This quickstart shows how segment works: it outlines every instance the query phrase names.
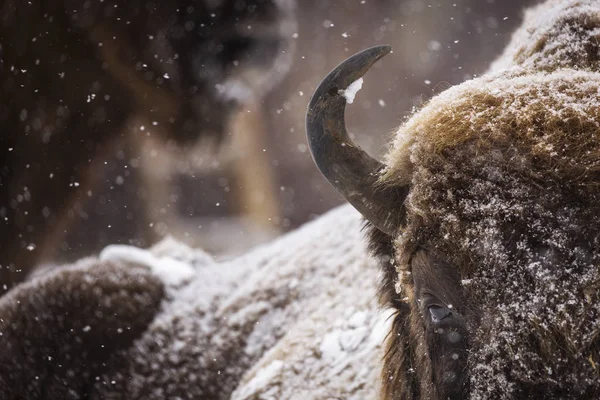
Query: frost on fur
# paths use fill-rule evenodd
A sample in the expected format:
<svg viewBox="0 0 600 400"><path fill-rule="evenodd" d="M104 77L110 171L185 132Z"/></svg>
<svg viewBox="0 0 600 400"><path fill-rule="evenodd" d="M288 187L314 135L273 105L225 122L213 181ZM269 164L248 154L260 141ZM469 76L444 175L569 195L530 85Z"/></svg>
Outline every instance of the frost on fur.
<svg viewBox="0 0 600 400"><path fill-rule="evenodd" d="M397 243L397 259L402 268L410 268L406 263L416 246L429 249L459 270L461 279L471 282L463 288L465 298L473 299L481 313L479 322L471 321L473 328L469 357L471 393L482 398L494 397L490 393L532 394L539 385L583 396L599 389L597 376L588 359L598 359L600 343L596 340L600 282L599 256L595 251L600 245L600 194L597 189L600 182L600 102L600 73L561 71L550 74L529 74L521 72L487 76L451 89L439 96L401 128L402 139L387 157L392 166L385 177L391 184L397 172L393 167L396 160L409 157L412 164L411 190L407 203L409 222ZM411 137L411 146L406 146L406 136ZM403 283L411 286L410 275ZM550 336L554 344L546 342Z"/></svg>
<svg viewBox="0 0 600 400"><path fill-rule="evenodd" d="M600 10L597 0L551 0L526 10L523 25L514 33L510 43L502 55L491 66L490 71L498 71L514 65L541 71L551 71L561 68L568 68L598 71L600 60Z"/></svg>

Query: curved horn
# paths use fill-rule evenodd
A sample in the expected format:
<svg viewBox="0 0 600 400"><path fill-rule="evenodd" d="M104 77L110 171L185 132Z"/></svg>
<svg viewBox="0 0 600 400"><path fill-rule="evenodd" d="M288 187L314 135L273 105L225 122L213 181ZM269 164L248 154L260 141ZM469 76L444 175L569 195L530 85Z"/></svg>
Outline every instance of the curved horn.
<svg viewBox="0 0 600 400"><path fill-rule="evenodd" d="M313 95L307 109L306 128L310 150L314 161L321 172L343 197L369 221L384 233L393 236L398 226L399 219L403 213L401 209L408 190L393 189L393 193L377 187L377 181L384 164L371 157L349 138L345 124L345 110L346 100L342 93L350 84L362 77L373 64L391 51L391 46L377 46L362 51L349 58L336 67L321 83Z"/></svg>

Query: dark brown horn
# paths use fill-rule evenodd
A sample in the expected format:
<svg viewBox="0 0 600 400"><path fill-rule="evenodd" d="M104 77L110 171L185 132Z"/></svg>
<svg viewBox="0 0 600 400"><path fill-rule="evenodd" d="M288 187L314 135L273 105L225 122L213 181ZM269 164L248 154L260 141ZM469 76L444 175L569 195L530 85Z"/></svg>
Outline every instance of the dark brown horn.
<svg viewBox="0 0 600 400"><path fill-rule="evenodd" d="M307 110L306 127L309 145L313 159L321 172L343 197L369 221L384 233L393 236L398 227L398 219L404 214L402 210L407 191L395 189L391 192L378 187L377 182L380 174L385 165L371 157L349 138L345 124L345 111L346 99L342 93L350 84L362 77L373 64L391 51L391 46L377 46L362 51L349 58L336 67L321 83L313 95Z"/></svg>

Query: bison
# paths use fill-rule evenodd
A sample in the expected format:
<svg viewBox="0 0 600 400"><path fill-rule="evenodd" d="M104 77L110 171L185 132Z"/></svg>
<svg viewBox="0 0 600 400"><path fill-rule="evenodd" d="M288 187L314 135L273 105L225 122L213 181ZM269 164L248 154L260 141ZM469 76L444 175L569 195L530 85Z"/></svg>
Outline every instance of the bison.
<svg viewBox="0 0 600 400"><path fill-rule="evenodd" d="M308 107L307 124L310 148L320 170L367 220L368 243L362 240L360 216L346 205L262 248L220 265L202 253L172 245L155 248L151 253L130 248L108 248L101 255L19 285L0 300L0 397L8 399L110 398L297 399L535 399L595 399L600 394L598 317L600 300L599 112L600 75L596 70L600 8L591 0L550 1L530 14L499 63L507 66L442 92L400 127L384 163L374 160L349 139L343 120L349 86L390 50L385 45L369 49L340 64L319 86ZM377 267L381 269L380 299L392 316L378 315L376 295Z"/></svg>
<svg viewBox="0 0 600 400"><path fill-rule="evenodd" d="M307 114L307 130L312 156L325 178L367 219L371 248L384 260L381 292L384 302L396 310L384 360L382 399L588 399L600 396L600 314L600 74L597 67L600 54L600 7L597 1L549 1L528 12L524 24L491 72L439 94L397 130L392 148L383 163L373 159L349 138L344 122L347 88L364 74L370 66L391 50L385 46L373 47L350 58L328 75L313 95Z"/></svg>
<svg viewBox="0 0 600 400"><path fill-rule="evenodd" d="M290 39L294 25L292 0L180 0L173 2L134 0L89 1L77 0L32 1L6 0L0 6L0 234L3 242L0 248L0 293L4 292L24 278L40 259L51 241L64 234L66 216L72 219L89 196L90 183L98 175L108 154L129 153L141 139L135 136L128 142L121 140L127 133L126 125L134 116L143 118L161 139L185 148L201 138L223 138L229 117L241 103L272 86L286 69Z"/></svg>
<svg viewBox="0 0 600 400"><path fill-rule="evenodd" d="M339 399L360 400L377 398L384 339L390 328L389 311L379 313L377 294L377 263L369 255L362 238L360 213L345 205L285 236L235 259L217 263L204 253L170 241L162 242L148 251L126 246L109 246L98 258L92 257L33 278L12 289L0 301L0 399L58 400L67 398L160 400L169 399Z"/></svg>

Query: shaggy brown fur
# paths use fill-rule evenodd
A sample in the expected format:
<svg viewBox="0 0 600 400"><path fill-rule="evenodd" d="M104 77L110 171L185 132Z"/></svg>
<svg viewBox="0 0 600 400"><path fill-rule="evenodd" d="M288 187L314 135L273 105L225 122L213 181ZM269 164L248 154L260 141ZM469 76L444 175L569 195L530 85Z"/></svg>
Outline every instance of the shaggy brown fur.
<svg viewBox="0 0 600 400"><path fill-rule="evenodd" d="M89 183L95 179L95 169L103 167L107 152L122 153L127 164L129 147L122 139L128 117L140 115L157 124L156 130L167 140L184 146L200 137L222 137L228 118L240 100L271 86L281 74L290 24L292 0L208 0L200 1L180 0L173 2L134 0L89 1L77 0L34 1L6 0L0 4L0 235L0 294L23 279L40 258L49 240L64 233L63 221L74 218L88 197Z"/></svg>
<svg viewBox="0 0 600 400"><path fill-rule="evenodd" d="M527 48L534 50L526 57L523 48L516 53L523 66L497 72L454 87L438 96L400 128L380 184L390 187L404 187L409 176L410 193L405 203L407 222L399 226L393 252L376 244L388 241L371 227L372 246L379 248L379 256L394 259L396 274L391 274L389 263L384 263L383 299L397 309L384 366L382 399L523 399L596 398L600 393L600 346L598 320L600 316L600 182L600 74L594 72L597 49L578 42L600 28L598 4L576 0L559 3L568 17L576 10L577 35L553 36L566 19L555 15L557 0L545 5L551 16L535 15L561 25L540 27L545 40ZM585 49L584 53L559 50L551 41L560 39L564 49ZM543 65L525 60L546 60ZM559 69L576 64L576 69Z"/></svg>
<svg viewBox="0 0 600 400"><path fill-rule="evenodd" d="M391 334L390 354L403 353L386 359L386 371L416 370L422 398L461 398L467 394L432 393L423 382L434 382L430 389L440 387L430 368L442 362L431 353L431 346L424 346L423 317L417 306L420 297L415 294L414 253L425 248L428 254L437 254L459 272L468 301L460 304L474 305L477 311L463 315L472 334L468 373L471 377L472 398L494 398L500 393L539 398L554 398L559 393L568 393L571 398L584 398L600 390L597 371L589 360L599 359L596 322L598 315L600 280L596 265L600 260L596 250L600 244L599 167L600 134L597 95L600 91L600 75L588 73L585 80L574 72L567 74L528 76L523 85L517 84L522 77L495 76L468 84L434 101L404 127L405 133L420 132L411 141L410 154L413 165L411 192L407 201L408 222L397 240L395 258L402 280L400 298L406 297L411 310L409 319L400 313L395 323L398 335ZM393 378L385 377L388 395L407 392L407 377L391 373ZM408 356L402 351L409 337L413 342ZM507 287L498 288L498 282L511 282ZM388 184L393 184L394 175L390 172ZM430 131L417 130L426 125ZM402 334L408 328L408 337Z"/></svg>
<svg viewBox="0 0 600 400"><path fill-rule="evenodd" d="M106 362L117 352L131 346L134 340L144 332L158 310L164 295L162 282L145 267L85 260L76 265L34 280L23 285L5 296L0 303L0 399L80 399L90 395L93 387L106 369Z"/></svg>

